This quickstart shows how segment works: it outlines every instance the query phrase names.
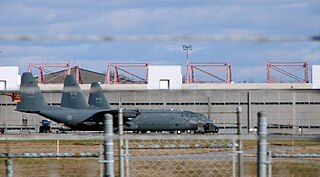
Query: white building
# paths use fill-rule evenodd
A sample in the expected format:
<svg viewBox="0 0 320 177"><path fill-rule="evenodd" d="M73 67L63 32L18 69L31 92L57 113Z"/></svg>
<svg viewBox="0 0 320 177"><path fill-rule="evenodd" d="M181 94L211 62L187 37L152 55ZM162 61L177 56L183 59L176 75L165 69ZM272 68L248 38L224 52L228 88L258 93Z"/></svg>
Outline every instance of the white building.
<svg viewBox="0 0 320 177"><path fill-rule="evenodd" d="M148 84L147 88L150 89L180 89L182 84L182 77L181 66L170 66L162 65L164 66L157 65L159 66L149 66L148 71Z"/></svg>
<svg viewBox="0 0 320 177"><path fill-rule="evenodd" d="M0 66L0 90L18 90L21 81L21 77L19 74L19 70L18 66Z"/></svg>
<svg viewBox="0 0 320 177"><path fill-rule="evenodd" d="M320 65L312 65L312 88L317 89L319 89L320 87Z"/></svg>

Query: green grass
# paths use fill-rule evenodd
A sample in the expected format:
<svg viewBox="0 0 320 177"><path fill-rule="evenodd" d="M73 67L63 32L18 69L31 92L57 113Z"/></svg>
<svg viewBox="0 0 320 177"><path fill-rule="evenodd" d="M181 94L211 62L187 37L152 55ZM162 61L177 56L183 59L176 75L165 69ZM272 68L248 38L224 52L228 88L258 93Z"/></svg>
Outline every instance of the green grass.
<svg viewBox="0 0 320 177"><path fill-rule="evenodd" d="M132 173L141 176L151 174L154 176L160 176L167 175L169 169L171 176L195 176L211 174L215 176L231 176L232 171L230 159L218 160L214 160L186 159L182 161L173 159L167 160L152 161L137 159L130 162L130 168L136 169ZM57 174L61 176L99 176L99 164L97 158L59 158L44 158L42 159L13 159L15 176L48 176L48 174ZM288 160L274 158L272 165L273 176L320 176L320 159L297 158ZM98 153L99 145L104 142L100 140L60 140L61 150L78 152L86 152L89 148ZM56 140L23 140L19 141L8 141L12 148L19 148L27 152L31 150L39 152L48 148L52 148L54 153L56 145ZM194 144L198 143L209 144L219 144L230 143L233 141L227 140L158 140L130 140L130 144L157 144L161 145L166 144ZM186 153L190 154L199 153L205 153L211 149L165 150L156 149L158 150L148 149L149 150L130 149L131 155L140 156L150 155L151 156L165 154L172 151L173 155ZM290 140L273 140L268 142L269 144L277 147L286 146L302 147L303 151L309 148L316 150L320 148L320 142L316 141ZM256 176L256 160L252 159L244 162L244 176ZM243 148L255 148L257 142L254 140L243 140ZM0 176L5 176L5 159L0 159ZM1 152L6 152L6 141L0 141ZM117 149L117 139L114 142L114 148ZM225 150L232 152L230 148ZM114 164L117 170L117 163Z"/></svg>
<svg viewBox="0 0 320 177"><path fill-rule="evenodd" d="M272 176L277 177L288 176L293 177L298 176L313 177L320 176L320 161L315 159L308 161L302 160L304 159L286 160L275 159L272 163ZM257 174L257 166L256 162L248 162L248 161L244 163L244 176L256 176Z"/></svg>
<svg viewBox="0 0 320 177"><path fill-rule="evenodd" d="M307 146L320 145L320 142L318 141L311 141L295 140L274 140L267 142L272 145L276 145L291 146L294 144L296 146Z"/></svg>
<svg viewBox="0 0 320 177"><path fill-rule="evenodd" d="M320 145L320 141L313 141L295 140L270 140L269 139L268 144L272 145L287 146L293 146L291 145L298 146L304 146L302 147L309 146ZM257 141L255 140L243 140L243 146L244 148L253 147L257 145Z"/></svg>

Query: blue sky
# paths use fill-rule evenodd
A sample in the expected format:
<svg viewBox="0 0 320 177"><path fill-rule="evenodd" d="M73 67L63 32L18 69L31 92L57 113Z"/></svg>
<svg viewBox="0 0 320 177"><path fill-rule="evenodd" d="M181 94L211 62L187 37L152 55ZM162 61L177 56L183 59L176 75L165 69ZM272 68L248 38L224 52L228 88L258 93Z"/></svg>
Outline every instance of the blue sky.
<svg viewBox="0 0 320 177"><path fill-rule="evenodd" d="M86 0L66 0L62 1L48 0L30 0L26 1L10 0L0 0L0 34L5 35L201 35L205 34L218 35L320 35L320 0L276 0L272 1L240 0L200 0L196 1L174 0L164 0L152 1L148 0L132 1L127 0L117 1L98 0L94 1ZM29 63L59 63L68 61L73 65L78 65L82 68L104 73L109 62L147 62L154 64L181 65L184 69L186 61L185 53L182 49L181 44L190 44L194 47L190 55L190 62L229 62L232 66L233 81L238 82L263 82L265 78L265 60L276 61L308 61L310 65L320 63L320 44L315 42L277 42L257 43L241 41L198 41L124 41L108 42L86 41L0 41L0 49L1 65L20 65L20 72L26 71Z"/></svg>

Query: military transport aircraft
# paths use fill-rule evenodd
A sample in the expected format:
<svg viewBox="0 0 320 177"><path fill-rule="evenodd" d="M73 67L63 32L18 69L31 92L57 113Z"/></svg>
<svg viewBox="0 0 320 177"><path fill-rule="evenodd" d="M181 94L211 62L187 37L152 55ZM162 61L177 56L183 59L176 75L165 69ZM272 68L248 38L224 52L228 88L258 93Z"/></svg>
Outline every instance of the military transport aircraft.
<svg viewBox="0 0 320 177"><path fill-rule="evenodd" d="M104 95L99 83L92 83L89 96L89 100L87 104L79 86L73 76L71 75L66 76L61 101L61 106L52 106L47 104L42 94L31 73L25 72L22 76L20 89L21 101L17 105L17 111L29 113L35 113L52 120L58 123L62 123L75 130L92 131L99 131L103 130L104 114L112 114L114 117L114 127L116 130L118 117L118 109L112 109ZM210 119L206 118L203 114L182 110L167 110L125 109L123 118L124 126L124 131L146 132L147 131L179 131L210 132L217 133L219 130Z"/></svg>

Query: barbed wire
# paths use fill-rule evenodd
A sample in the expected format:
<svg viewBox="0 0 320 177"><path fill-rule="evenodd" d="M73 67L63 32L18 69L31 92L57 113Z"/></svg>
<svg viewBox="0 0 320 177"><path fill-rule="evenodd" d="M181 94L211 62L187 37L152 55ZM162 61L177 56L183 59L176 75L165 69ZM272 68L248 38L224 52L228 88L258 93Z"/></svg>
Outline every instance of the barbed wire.
<svg viewBox="0 0 320 177"><path fill-rule="evenodd" d="M320 42L320 35L313 35L309 36L303 35L280 36L264 35L0 35L0 40L5 41L95 41L99 42L126 41L238 41L261 42L300 42L313 41Z"/></svg>

